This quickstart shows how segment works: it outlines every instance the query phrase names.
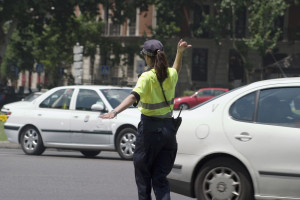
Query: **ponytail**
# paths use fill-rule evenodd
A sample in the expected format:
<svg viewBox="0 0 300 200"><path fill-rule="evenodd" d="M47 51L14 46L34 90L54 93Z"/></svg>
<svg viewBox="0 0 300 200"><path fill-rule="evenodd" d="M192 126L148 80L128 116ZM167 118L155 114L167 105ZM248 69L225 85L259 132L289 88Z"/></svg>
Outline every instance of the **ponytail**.
<svg viewBox="0 0 300 200"><path fill-rule="evenodd" d="M168 60L166 55L163 51L157 50L157 52L155 56L154 57L154 66L153 66L155 70L157 77L158 80L161 84L168 76L168 66L169 68Z"/></svg>

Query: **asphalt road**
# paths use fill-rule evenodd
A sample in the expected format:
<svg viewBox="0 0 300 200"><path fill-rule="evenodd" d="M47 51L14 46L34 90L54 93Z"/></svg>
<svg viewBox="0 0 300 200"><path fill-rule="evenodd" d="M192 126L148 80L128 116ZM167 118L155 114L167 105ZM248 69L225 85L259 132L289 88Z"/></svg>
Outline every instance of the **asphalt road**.
<svg viewBox="0 0 300 200"><path fill-rule="evenodd" d="M23 153L21 149L0 148L0 199L3 200L132 200L137 199L137 191L135 183L133 165L132 161L127 161L121 160L117 153L113 152L102 152L95 158L83 158L79 152L66 151L48 150L41 156L28 156ZM172 200L191 200L193 199L175 193L171 193Z"/></svg>

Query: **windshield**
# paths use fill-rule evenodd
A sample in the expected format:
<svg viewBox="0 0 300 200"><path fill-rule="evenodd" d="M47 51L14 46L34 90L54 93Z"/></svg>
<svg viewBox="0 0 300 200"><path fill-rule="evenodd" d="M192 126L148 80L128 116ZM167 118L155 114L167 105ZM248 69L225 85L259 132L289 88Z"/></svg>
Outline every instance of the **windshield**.
<svg viewBox="0 0 300 200"><path fill-rule="evenodd" d="M99 90L101 91L108 101L113 108L117 107L127 96L131 94L132 89L103 89ZM133 107L132 105L131 107Z"/></svg>

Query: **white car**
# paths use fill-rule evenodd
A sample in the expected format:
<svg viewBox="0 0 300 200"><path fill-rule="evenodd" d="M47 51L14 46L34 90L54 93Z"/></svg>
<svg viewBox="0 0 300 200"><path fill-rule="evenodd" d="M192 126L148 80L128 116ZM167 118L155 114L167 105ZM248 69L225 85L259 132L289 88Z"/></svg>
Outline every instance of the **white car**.
<svg viewBox="0 0 300 200"><path fill-rule="evenodd" d="M116 150L123 159L132 159L133 154L135 147L135 136L138 123L140 119L140 113L137 108L129 108L113 119L100 119L100 115L109 111L116 107L125 98L130 94L133 88L106 86L63 86L52 89L41 95L32 101L23 101L4 105L1 110L2 114L6 114L8 118L4 125L5 132L9 141L15 143L19 143L26 154L39 155L43 153L46 148L54 148L78 150L85 156L90 157L98 155L101 150Z"/></svg>
<svg viewBox="0 0 300 200"><path fill-rule="evenodd" d="M177 133L178 151L174 166L168 177L172 191L201 200L220 200L277 199L300 199L300 77L268 80L253 83L228 92L222 95L201 104L193 109L182 112L182 124Z"/></svg>

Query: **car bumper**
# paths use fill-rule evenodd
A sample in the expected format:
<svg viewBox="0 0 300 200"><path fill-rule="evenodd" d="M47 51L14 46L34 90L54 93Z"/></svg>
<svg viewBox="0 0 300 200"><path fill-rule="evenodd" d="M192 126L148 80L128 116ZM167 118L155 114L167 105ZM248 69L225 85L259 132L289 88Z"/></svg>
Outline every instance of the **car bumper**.
<svg viewBox="0 0 300 200"><path fill-rule="evenodd" d="M194 198L193 191L191 187L191 184L189 182L185 182L176 180L169 178L168 177L168 181L170 186L171 191L182 195Z"/></svg>
<svg viewBox="0 0 300 200"><path fill-rule="evenodd" d="M173 167L171 173L167 176L170 185L171 191L177 193L187 196L191 197L195 197L194 193L193 182L193 175L195 167L197 164L199 160L199 156L193 155L182 154L178 153Z"/></svg>
<svg viewBox="0 0 300 200"><path fill-rule="evenodd" d="M22 125L18 124L13 124L5 123L4 126L4 131L6 135L9 142L15 143L19 143L19 139L18 135L20 128L21 130Z"/></svg>

